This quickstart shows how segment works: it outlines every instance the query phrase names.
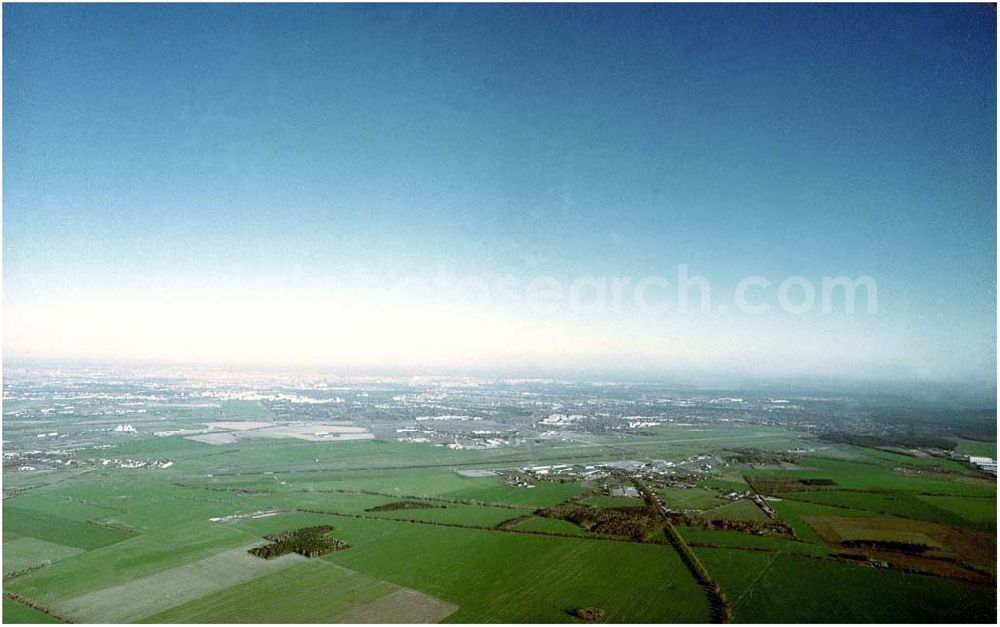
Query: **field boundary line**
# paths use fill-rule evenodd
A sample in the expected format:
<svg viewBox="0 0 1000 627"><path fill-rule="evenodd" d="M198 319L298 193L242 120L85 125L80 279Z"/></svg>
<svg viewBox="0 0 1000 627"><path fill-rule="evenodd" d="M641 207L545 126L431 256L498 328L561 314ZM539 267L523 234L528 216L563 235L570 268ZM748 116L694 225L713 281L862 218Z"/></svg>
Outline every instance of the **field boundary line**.
<svg viewBox="0 0 1000 627"><path fill-rule="evenodd" d="M54 612L17 593L9 591L5 591L4 596L11 601L28 608L39 612L64 623L72 623L72 621L54 613Z"/></svg>
<svg viewBox="0 0 1000 627"><path fill-rule="evenodd" d="M662 546L665 543L652 541L641 541L629 538L609 536L593 536L552 532L511 529L506 529L495 526L490 527L428 521L423 520L394 518L387 516L369 516L360 514L304 508L297 508L293 510L302 513L307 513L365 520L375 520L409 524L473 530L477 531L566 538L576 540L614 542Z"/></svg>

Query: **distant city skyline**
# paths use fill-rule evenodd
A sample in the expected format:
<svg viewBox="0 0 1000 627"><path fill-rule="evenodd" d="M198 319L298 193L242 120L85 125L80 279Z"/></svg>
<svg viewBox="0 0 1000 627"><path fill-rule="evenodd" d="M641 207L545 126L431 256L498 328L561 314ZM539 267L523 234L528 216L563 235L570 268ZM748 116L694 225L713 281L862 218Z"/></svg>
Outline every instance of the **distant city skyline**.
<svg viewBox="0 0 1000 627"><path fill-rule="evenodd" d="M746 378L826 378L863 381L944 382L996 386L996 13L991 5L517 5L4 5L4 359L266 365L380 371L489 371ZM853 314L839 295L823 311L823 279L869 277L878 293L862 291ZM710 285L710 305L701 311L700 287L684 290L699 302L680 312L680 269ZM794 313L779 302L782 282L791 281L790 300L801 304L806 283L815 290L813 306ZM750 277L766 277L745 293L767 312L749 313L738 305L739 285ZM541 307L525 302L542 283L560 286ZM636 298L635 289L648 276L667 280L648 282L651 303ZM570 302L573 283L589 286L583 303Z"/></svg>

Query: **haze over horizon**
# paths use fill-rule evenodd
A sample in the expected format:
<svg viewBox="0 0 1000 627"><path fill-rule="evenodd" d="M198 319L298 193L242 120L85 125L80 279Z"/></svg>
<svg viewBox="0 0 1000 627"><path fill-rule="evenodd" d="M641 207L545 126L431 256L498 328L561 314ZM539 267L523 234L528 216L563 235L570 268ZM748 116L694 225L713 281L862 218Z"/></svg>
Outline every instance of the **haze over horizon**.
<svg viewBox="0 0 1000 627"><path fill-rule="evenodd" d="M4 5L4 360L69 360L326 367L359 370L687 373L691 376L957 382L996 388L996 139L995 9L987 5L857 6L203 6ZM864 295L852 315L835 299L831 311L784 312L774 298L780 282L804 276L821 296L822 277L871 277L877 284L877 311L868 313ZM671 285L654 284L655 304L674 303L679 267L711 284L711 306L684 311L642 307L632 295L613 303L614 278L664 277ZM732 297L740 280L757 274L771 281L751 299L771 306L765 314L738 312ZM548 276L564 291L541 308L526 304L532 283ZM580 277L594 278L586 303L566 303L565 292Z"/></svg>

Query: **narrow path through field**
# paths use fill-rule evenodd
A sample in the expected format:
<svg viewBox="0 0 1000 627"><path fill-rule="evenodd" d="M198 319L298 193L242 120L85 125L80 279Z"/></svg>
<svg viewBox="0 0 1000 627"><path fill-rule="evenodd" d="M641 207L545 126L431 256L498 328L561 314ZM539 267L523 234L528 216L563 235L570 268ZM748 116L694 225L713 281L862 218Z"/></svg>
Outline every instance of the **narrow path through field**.
<svg viewBox="0 0 1000 627"><path fill-rule="evenodd" d="M738 603L751 592L756 585L771 568L780 556L784 554L782 551L775 551L765 566L757 575L740 595L736 599L734 603Z"/></svg>
<svg viewBox="0 0 1000 627"><path fill-rule="evenodd" d="M670 543L677 552L693 578L704 590L708 599L710 611L710 621L717 623L732 623L732 606L722 589L711 577L707 570L687 544L671 522L668 516L669 511L658 495L647 487L642 481L632 476L631 480L643 498L648 509L664 522L664 532Z"/></svg>

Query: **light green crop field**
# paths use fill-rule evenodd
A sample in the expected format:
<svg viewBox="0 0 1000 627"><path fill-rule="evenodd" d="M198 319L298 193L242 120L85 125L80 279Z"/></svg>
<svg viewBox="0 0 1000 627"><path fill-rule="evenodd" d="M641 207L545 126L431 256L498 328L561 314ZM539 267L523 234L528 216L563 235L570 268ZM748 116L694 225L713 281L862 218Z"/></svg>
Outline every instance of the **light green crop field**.
<svg viewBox="0 0 1000 627"><path fill-rule="evenodd" d="M314 560L223 589L148 617L145 622L247 623L252 622L277 623L336 623L353 616L370 620L379 619L375 602L401 590L398 586L343 568L322 560ZM433 622L450 614L456 608L426 595L415 595L410 597L405 609L414 620L422 617Z"/></svg>
<svg viewBox="0 0 1000 627"><path fill-rule="evenodd" d="M88 593L98 591L199 561L229 548L247 544L248 536L230 527L194 524L141 535L132 539L99 549L87 551L6 583L5 590L12 590L48 607Z"/></svg>
<svg viewBox="0 0 1000 627"><path fill-rule="evenodd" d="M4 574L14 573L27 569L49 564L82 553L83 549L76 548L44 541L29 537L17 537L3 542L3 570Z"/></svg>
<svg viewBox="0 0 1000 627"><path fill-rule="evenodd" d="M77 617L84 621L133 622L183 602L199 598L240 582L256 578L274 570L291 567L306 559L297 555L291 554L268 560L256 558L247 552L247 546L240 546L197 561L161 571L123 583L66 599L54 604L54 609L61 615Z"/></svg>

